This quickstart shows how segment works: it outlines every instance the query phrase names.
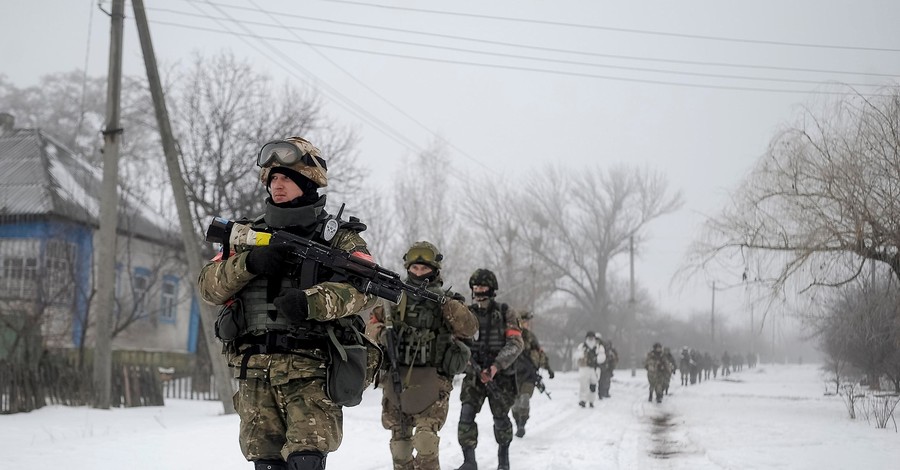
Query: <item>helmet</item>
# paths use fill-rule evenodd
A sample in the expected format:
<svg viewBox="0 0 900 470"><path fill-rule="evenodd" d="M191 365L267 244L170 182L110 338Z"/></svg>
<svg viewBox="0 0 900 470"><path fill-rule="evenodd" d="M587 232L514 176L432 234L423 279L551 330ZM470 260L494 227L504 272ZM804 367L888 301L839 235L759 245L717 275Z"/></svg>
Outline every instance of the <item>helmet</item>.
<svg viewBox="0 0 900 470"><path fill-rule="evenodd" d="M533 312L529 311L525 311L520 314L520 319L523 320L531 320L534 316Z"/></svg>
<svg viewBox="0 0 900 470"><path fill-rule="evenodd" d="M653 350L661 350L662 348L662 347L661 343L657 342L653 344Z"/></svg>
<svg viewBox="0 0 900 470"><path fill-rule="evenodd" d="M435 245L426 241L418 241L411 246L403 256L404 264L404 268L408 269L413 264L421 264L429 266L436 271L441 269L441 263L443 256Z"/></svg>
<svg viewBox="0 0 900 470"><path fill-rule="evenodd" d="M308 141L300 137L289 137L285 140L277 140L268 142L261 148L257 158L257 164L260 168L260 180L264 185L268 186L271 169L275 167L283 167L293 170L307 178L320 187L327 187L327 166L325 160L319 155L319 150Z"/></svg>
<svg viewBox="0 0 900 470"><path fill-rule="evenodd" d="M469 282L469 286L471 290L476 285L485 286L489 288L486 294L487 297L494 297L498 288L497 278L493 272L487 269L479 268L481 269L476 269L470 277Z"/></svg>
<svg viewBox="0 0 900 470"><path fill-rule="evenodd" d="M588 331L586 334L585 338L596 338L596 333L593 331Z"/></svg>

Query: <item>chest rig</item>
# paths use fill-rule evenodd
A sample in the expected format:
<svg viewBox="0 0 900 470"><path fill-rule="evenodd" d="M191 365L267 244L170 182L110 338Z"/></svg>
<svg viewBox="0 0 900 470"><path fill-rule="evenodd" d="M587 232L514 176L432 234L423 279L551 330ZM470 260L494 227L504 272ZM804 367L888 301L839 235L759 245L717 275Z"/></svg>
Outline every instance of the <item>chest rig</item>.
<svg viewBox="0 0 900 470"><path fill-rule="evenodd" d="M479 322L479 329L476 344L472 349L472 355L477 364L484 365L492 364L506 343L507 316L508 304L498 304L492 300L486 309L479 308L477 304L468 306L475 314Z"/></svg>
<svg viewBox="0 0 900 470"><path fill-rule="evenodd" d="M395 308L394 319L398 342L397 346L398 360L399 365L421 367L439 367L445 353L451 342L452 333L450 327L443 318L441 304L422 298L418 298L404 295L400 303ZM432 284L427 287L428 290L440 294L445 294L439 285Z"/></svg>

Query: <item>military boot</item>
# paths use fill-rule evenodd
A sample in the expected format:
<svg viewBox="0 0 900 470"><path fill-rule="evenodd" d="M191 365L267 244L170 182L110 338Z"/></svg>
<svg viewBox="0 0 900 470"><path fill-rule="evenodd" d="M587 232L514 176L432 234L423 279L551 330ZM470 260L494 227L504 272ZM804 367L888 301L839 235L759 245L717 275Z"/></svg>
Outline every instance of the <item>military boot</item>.
<svg viewBox="0 0 900 470"><path fill-rule="evenodd" d="M516 429L515 436L520 438L524 436L525 434L525 421L523 420L516 420Z"/></svg>
<svg viewBox="0 0 900 470"><path fill-rule="evenodd" d="M509 455L509 444L505 445L500 445L498 449L498 465L497 470L510 470Z"/></svg>
<svg viewBox="0 0 900 470"><path fill-rule="evenodd" d="M472 447L463 447L464 463L456 470L477 470L477 463L475 459L475 449Z"/></svg>

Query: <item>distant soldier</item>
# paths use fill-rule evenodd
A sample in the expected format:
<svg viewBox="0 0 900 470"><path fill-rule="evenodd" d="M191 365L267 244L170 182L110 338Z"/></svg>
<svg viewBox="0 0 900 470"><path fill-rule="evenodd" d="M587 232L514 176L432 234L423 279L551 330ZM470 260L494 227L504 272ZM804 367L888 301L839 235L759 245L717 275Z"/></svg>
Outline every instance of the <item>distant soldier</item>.
<svg viewBox="0 0 900 470"><path fill-rule="evenodd" d="M592 331L587 331L585 340L575 352L573 358L579 371L580 388L579 391L579 406L584 408L587 404L593 409L600 373L600 366L606 359L605 347L598 341L597 335Z"/></svg>
<svg viewBox="0 0 900 470"><path fill-rule="evenodd" d="M752 368L756 367L757 362L757 358L755 354L751 352L747 352L747 360L748 368Z"/></svg>
<svg viewBox="0 0 900 470"><path fill-rule="evenodd" d="M533 312L524 312L520 317L520 323L522 330L522 337L524 344L523 352L518 357L514 366L516 370L516 378L519 388L518 396L512 407L512 414L516 424L516 436L522 438L525 434L525 425L529 419L530 407L530 400L538 383L543 388L543 383L539 371L542 367L547 370L549 379L553 379L555 375L549 364L549 360L540 345L538 339L530 328L530 322L533 317Z"/></svg>
<svg viewBox="0 0 900 470"><path fill-rule="evenodd" d="M701 378L700 376L701 360L701 355L699 351L695 349L690 349L690 357L691 361L690 366L690 383L694 384L698 383Z"/></svg>
<svg viewBox="0 0 900 470"><path fill-rule="evenodd" d="M666 384L672 373L669 361L664 356L662 345L658 342L653 345L652 350L647 354L644 364L647 371L647 375L650 388L648 401L653 401L654 392L656 395L656 402L661 403Z"/></svg>
<svg viewBox="0 0 900 470"><path fill-rule="evenodd" d="M720 367L720 361L716 356L712 356L712 368L713 378L716 378L717 376L718 371Z"/></svg>
<svg viewBox="0 0 900 470"><path fill-rule="evenodd" d="M665 358L669 363L669 367L671 371L671 375L675 374L676 367L677 367L675 358L671 352L670 348L664 347L663 354ZM669 376L665 383L664 394L668 395L669 388L671 376Z"/></svg>
<svg viewBox="0 0 900 470"><path fill-rule="evenodd" d="M713 364L713 360L711 355L708 351L703 353L702 366L703 364L703 376L704 380L709 380L712 372Z"/></svg>
<svg viewBox="0 0 900 470"><path fill-rule="evenodd" d="M730 375L731 371L731 358L727 351L725 351L722 356L721 363L722 361L722 373L723 377Z"/></svg>
<svg viewBox="0 0 900 470"><path fill-rule="evenodd" d="M742 371L744 363L745 358L743 354L738 353L737 352L732 359L733 366L736 371Z"/></svg>
<svg viewBox="0 0 900 470"><path fill-rule="evenodd" d="M611 379L614 375L614 371L619 361L619 356L617 350L614 348L611 340L603 341L600 342L603 343L606 355L606 360L601 365L601 373L598 385L598 397L601 399L610 397L609 391L611 384Z"/></svg>
<svg viewBox="0 0 900 470"><path fill-rule="evenodd" d="M688 347L684 346L681 351L679 366L682 387L688 385L691 364L690 353Z"/></svg>

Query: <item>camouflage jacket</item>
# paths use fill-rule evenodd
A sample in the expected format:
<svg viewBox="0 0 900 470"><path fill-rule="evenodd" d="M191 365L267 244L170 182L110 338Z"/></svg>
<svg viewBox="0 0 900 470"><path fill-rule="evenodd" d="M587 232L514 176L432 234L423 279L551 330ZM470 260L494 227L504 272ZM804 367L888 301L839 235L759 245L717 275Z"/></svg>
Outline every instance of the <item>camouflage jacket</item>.
<svg viewBox="0 0 900 470"><path fill-rule="evenodd" d="M551 372L549 360L539 343L537 336L529 329L523 327L521 331L524 346L522 352L516 361L516 373L519 378L528 378L537 373L538 369L543 368Z"/></svg>
<svg viewBox="0 0 900 470"><path fill-rule="evenodd" d="M504 304L499 304L492 299L483 308L477 303L472 304L468 307L475 315L479 323L479 334L471 348L473 358L484 369L494 364L499 371L503 371L507 374L514 374L515 369L511 367L523 350L524 346L518 313Z"/></svg>

